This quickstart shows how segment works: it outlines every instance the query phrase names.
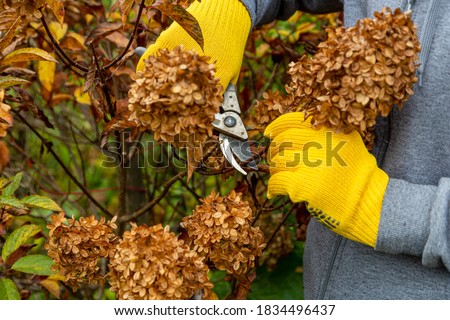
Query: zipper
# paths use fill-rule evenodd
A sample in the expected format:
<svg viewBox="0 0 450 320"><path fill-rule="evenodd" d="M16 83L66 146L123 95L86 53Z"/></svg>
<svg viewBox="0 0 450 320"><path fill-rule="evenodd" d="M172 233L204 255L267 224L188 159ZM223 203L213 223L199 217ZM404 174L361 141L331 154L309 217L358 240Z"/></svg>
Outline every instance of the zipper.
<svg viewBox="0 0 450 320"><path fill-rule="evenodd" d="M420 65L418 69L419 86L423 86L422 78L426 65L428 58L429 52L431 51L431 47L434 33L435 33L437 16L439 12L438 8L439 6L439 0L430 0L424 20L420 36L421 51L419 55L419 61Z"/></svg>
<svg viewBox="0 0 450 320"><path fill-rule="evenodd" d="M339 237L333 248L333 250L330 257L329 262L326 273L324 279L324 281L318 296L318 300L324 300L327 287L330 280L333 267L335 263L338 251L344 238L340 235Z"/></svg>
<svg viewBox="0 0 450 320"><path fill-rule="evenodd" d="M404 12L405 11L413 10L412 9L412 8L414 4L415 0L407 0L405 8Z"/></svg>

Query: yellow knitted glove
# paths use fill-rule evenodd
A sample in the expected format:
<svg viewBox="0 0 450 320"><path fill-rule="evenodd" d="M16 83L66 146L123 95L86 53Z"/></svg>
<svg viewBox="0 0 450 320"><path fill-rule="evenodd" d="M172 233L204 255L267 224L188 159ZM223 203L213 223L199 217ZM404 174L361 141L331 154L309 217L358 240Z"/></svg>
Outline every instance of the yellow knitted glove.
<svg viewBox="0 0 450 320"><path fill-rule="evenodd" d="M210 62L215 63L216 69L216 75L224 89L232 82L236 84L239 74L246 42L251 28L251 21L249 13L243 4L238 0L203 0L200 2L196 1L191 4L187 10L196 18L201 28L204 40L204 53L201 48L195 41L178 23L173 23L168 29L161 33L156 42L148 48L141 58L137 66L137 71L142 70L144 66L143 60L150 55L154 55L159 49L165 48L172 49L180 45L189 50L194 50L198 53L210 57Z"/></svg>
<svg viewBox="0 0 450 320"><path fill-rule="evenodd" d="M367 150L359 134L355 132L348 134L336 134L325 128L318 130L311 128L309 121L305 121L303 113L290 113L281 116L266 128L265 135L273 140L269 152L271 176L268 187L268 198L278 195L288 195L293 202L306 202L308 209L313 217L335 232L351 240L363 243L374 247L378 231L382 203L389 178L386 173L377 167L376 160Z"/></svg>

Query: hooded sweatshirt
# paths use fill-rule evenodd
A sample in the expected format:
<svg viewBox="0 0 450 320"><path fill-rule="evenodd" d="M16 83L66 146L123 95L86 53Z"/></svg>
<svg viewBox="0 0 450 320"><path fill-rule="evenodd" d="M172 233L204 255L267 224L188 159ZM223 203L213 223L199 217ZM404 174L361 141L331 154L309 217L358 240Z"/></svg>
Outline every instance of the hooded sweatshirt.
<svg viewBox="0 0 450 320"><path fill-rule="evenodd" d="M345 0L343 5L345 26L354 26L360 18L373 17L373 12L380 11L385 7L412 10L412 17L418 29L422 50L420 54L419 82L414 85L414 95L404 104L402 109L394 108L388 118L379 118L377 122L375 146L373 150L379 166L391 177L384 197L378 234L375 248L351 241L335 234L314 220L309 223L304 258L304 290L306 299L450 299L450 25L447 18L450 14L450 1L439 0ZM288 17L297 10L321 13L336 11L343 7L339 0L290 0L242 0L249 11L254 26Z"/></svg>

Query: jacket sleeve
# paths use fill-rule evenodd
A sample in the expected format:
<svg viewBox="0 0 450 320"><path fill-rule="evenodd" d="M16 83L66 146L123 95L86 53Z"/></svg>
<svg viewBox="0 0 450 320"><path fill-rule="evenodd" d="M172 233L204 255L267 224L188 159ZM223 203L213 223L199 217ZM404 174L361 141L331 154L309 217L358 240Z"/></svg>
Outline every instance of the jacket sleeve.
<svg viewBox="0 0 450 320"><path fill-rule="evenodd" d="M387 188L383 204L376 246L376 250L396 254L408 254L422 257L422 263L429 267L440 267L445 266L450 272L450 178L441 178L437 186L413 184L401 179L391 179Z"/></svg>
<svg viewBox="0 0 450 320"><path fill-rule="evenodd" d="M241 0L248 10L252 20L253 26L258 26L272 21L275 19L287 19L297 10L316 14L342 11L343 7L342 0Z"/></svg>

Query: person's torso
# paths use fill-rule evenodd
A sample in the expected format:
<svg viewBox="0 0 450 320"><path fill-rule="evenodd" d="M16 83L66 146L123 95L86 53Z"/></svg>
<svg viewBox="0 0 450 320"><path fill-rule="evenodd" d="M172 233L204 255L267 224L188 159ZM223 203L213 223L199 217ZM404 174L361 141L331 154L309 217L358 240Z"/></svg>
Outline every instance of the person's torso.
<svg viewBox="0 0 450 320"><path fill-rule="evenodd" d="M419 35L432 24L433 32L425 41L432 40L424 66L421 86L417 83L414 88L415 93L400 110L394 108L390 122L390 135L377 136L375 150L382 144L388 149L378 154L383 155L382 168L392 178L402 179L412 183L436 185L441 177L450 177L450 25L445 17L450 17L450 2L441 0L435 2L439 9L426 24L426 18L431 0L414 0L412 4L412 16L418 28ZM305 269L304 282L306 299L441 299L450 298L450 274L445 268L435 269L427 268L422 265L420 257L382 254L367 246L349 241L333 233L313 220L309 225L304 257ZM345 26L354 26L359 18L373 17L373 11L381 11L382 7L400 8L405 9L408 1L404 0L380 1L370 0L347 0L344 5Z"/></svg>

